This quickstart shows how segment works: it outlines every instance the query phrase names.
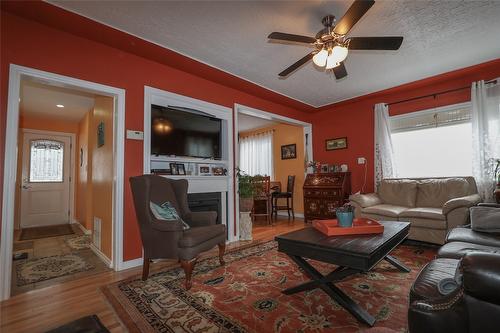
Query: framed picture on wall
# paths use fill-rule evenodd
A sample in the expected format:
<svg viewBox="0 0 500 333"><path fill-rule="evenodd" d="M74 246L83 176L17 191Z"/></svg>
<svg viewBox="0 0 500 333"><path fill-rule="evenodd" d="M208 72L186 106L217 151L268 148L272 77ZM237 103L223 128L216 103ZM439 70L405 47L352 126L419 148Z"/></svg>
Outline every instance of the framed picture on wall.
<svg viewBox="0 0 500 333"><path fill-rule="evenodd" d="M347 137L340 137L342 138L327 139L325 142L325 147L327 151L334 150L342 149L346 149L347 147Z"/></svg>
<svg viewBox="0 0 500 333"><path fill-rule="evenodd" d="M289 159L293 159L297 158L296 149L296 144L291 144L287 145L282 145L281 148L281 159L284 160Z"/></svg>

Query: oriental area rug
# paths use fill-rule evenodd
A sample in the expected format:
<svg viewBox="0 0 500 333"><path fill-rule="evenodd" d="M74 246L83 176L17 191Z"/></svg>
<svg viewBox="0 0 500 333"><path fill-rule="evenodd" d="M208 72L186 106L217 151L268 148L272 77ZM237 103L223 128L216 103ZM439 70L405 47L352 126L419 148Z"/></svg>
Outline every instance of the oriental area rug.
<svg viewBox="0 0 500 333"><path fill-rule="evenodd" d="M176 267L153 274L147 281L142 281L139 276L111 284L103 288L104 293L130 332L327 332L405 332L407 328L408 291L420 269L435 256L436 249L411 245L401 245L391 253L412 269L410 273L403 273L384 261L380 262L371 272L355 275L337 285L378 320L372 328L360 323L320 289L289 295L281 294L282 290L309 280L287 256L277 251L277 243L267 242L225 254L226 265L221 267L216 257L199 261L196 266L191 290L186 291L184 287L184 274L181 268ZM334 265L310 261L323 274L333 271Z"/></svg>

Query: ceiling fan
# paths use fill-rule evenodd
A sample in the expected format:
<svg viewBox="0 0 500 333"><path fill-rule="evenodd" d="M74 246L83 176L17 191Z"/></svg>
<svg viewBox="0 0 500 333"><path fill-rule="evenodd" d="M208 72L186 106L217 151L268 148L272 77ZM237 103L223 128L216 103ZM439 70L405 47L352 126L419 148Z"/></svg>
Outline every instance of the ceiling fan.
<svg viewBox="0 0 500 333"><path fill-rule="evenodd" d="M312 59L317 66L323 67L327 70L333 70L335 77L338 80L347 76L347 72L343 62L346 58L349 50L398 50L402 43L404 37L346 37L350 30L373 5L376 1L355 0L344 16L337 23L334 15L327 15L322 20L324 28L317 33L315 37L306 36L277 32L273 32L267 37L273 40L311 44L317 48L278 74L281 77L286 77L308 61Z"/></svg>

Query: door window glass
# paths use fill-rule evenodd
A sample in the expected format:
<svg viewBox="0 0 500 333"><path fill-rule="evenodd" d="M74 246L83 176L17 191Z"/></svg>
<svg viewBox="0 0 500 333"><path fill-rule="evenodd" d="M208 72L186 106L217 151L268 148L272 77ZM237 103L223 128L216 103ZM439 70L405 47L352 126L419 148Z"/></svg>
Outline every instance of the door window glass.
<svg viewBox="0 0 500 333"><path fill-rule="evenodd" d="M30 144L30 165L29 182L63 182L63 166L64 144L61 142L49 140L33 140Z"/></svg>

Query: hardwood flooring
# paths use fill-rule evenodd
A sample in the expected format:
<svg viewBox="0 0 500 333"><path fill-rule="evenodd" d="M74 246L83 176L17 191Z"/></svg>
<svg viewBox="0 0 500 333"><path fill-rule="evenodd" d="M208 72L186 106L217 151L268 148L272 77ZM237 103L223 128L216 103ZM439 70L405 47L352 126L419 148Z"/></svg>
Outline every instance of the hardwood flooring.
<svg viewBox="0 0 500 333"><path fill-rule="evenodd" d="M84 316L96 314L107 328L112 332L125 332L126 330L100 291L100 287L132 276L141 274L141 267L119 272L112 271L100 273L73 281L63 282L41 289L30 291L13 297L1 303L0 318L0 333L28 332L32 333L43 332ZM256 242L272 240L276 235L303 228L305 224L301 218L290 222L286 219L280 219L273 226L257 223L253 229L254 241L238 242L233 243L226 248L230 250ZM177 264L177 262L169 261L161 261L151 265L152 272ZM217 255L217 247L212 251L205 255Z"/></svg>

